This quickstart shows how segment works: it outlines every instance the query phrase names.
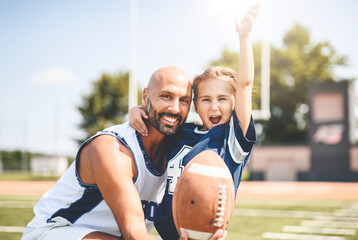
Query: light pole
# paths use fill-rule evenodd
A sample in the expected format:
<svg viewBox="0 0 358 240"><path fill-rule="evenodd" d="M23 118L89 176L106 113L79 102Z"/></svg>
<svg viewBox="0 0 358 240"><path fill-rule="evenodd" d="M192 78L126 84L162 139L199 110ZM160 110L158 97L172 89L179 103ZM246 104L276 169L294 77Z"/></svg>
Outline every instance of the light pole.
<svg viewBox="0 0 358 240"><path fill-rule="evenodd" d="M131 107L137 106L138 102L138 92L137 77L136 72L138 68L137 67L137 56L138 50L137 52L138 42L138 0L131 0L131 54L131 62L129 78L128 107L128 114Z"/></svg>

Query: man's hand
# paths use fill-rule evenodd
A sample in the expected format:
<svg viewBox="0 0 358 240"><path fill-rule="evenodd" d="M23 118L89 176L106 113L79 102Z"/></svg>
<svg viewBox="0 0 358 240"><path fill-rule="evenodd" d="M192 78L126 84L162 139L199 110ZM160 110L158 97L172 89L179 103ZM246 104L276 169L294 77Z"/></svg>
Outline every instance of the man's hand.
<svg viewBox="0 0 358 240"><path fill-rule="evenodd" d="M255 23L259 13L260 9L260 3L257 3L251 7L241 21L241 23L236 17L235 21L236 25L236 30L239 36L240 37L244 36L248 36L251 31L254 24Z"/></svg>
<svg viewBox="0 0 358 240"><path fill-rule="evenodd" d="M225 230L220 229L215 232L215 234L208 240L225 240L227 236L227 230L223 231ZM188 240L188 233L184 231L181 236L179 240Z"/></svg>

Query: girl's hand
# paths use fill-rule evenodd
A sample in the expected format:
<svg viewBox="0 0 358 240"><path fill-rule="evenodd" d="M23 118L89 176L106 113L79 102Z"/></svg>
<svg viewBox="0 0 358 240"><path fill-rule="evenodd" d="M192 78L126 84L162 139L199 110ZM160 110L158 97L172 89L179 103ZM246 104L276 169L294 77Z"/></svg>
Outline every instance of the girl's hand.
<svg viewBox="0 0 358 240"><path fill-rule="evenodd" d="M146 113L141 107L137 106L132 108L131 108L129 112L129 122L130 126L134 128L137 131L143 136L148 136L148 130L143 120L144 119L148 119L148 117Z"/></svg>
<svg viewBox="0 0 358 240"><path fill-rule="evenodd" d="M236 25L236 30L239 36L240 37L249 35L257 18L261 7L260 3L257 3L251 7L241 21L240 23L236 17L235 21Z"/></svg>

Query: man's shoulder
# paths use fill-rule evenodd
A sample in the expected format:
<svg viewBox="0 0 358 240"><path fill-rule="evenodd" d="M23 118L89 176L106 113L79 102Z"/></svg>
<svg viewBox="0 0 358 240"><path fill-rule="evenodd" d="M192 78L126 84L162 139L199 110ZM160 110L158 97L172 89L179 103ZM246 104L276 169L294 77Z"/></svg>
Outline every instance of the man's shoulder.
<svg viewBox="0 0 358 240"><path fill-rule="evenodd" d="M123 133L129 132L134 133L135 131L129 124L129 122L124 122L124 123L116 125L111 126L106 128L103 130L98 132L98 133L109 132L120 134L125 134Z"/></svg>
<svg viewBox="0 0 358 240"><path fill-rule="evenodd" d="M96 137L100 135L111 135L115 137L120 140L123 144L128 145L128 143L133 142L133 141L136 142L136 132L129 124L129 122L125 122L123 123L118 125L114 125L96 133L94 137Z"/></svg>
<svg viewBox="0 0 358 240"><path fill-rule="evenodd" d="M98 132L85 143L85 145L90 145L92 148L100 150L113 148L117 148L121 152L125 153L129 155L132 144L137 142L135 135L135 130L130 126L128 122L122 123L124 124L114 125L103 130Z"/></svg>

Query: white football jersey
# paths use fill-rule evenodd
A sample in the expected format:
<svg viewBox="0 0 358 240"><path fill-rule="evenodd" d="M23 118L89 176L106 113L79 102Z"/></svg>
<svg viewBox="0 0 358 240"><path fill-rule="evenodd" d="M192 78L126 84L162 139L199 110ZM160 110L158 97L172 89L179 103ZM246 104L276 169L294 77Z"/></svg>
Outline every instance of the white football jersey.
<svg viewBox="0 0 358 240"><path fill-rule="evenodd" d="M153 227L153 223L156 211L164 193L166 178L166 174L157 172L148 161L140 135L126 123L108 128L98 133L83 143L78 152L76 159L63 176L59 179L54 188L45 193L34 208L35 216L32 221L27 225L30 227L38 227L50 222L52 218L59 216L65 218L75 226L89 228L114 235L120 236L121 234L112 212L103 199L97 185L84 184L81 180L77 172L79 154L83 148L85 146L96 137L105 134L111 135L117 138L127 147L131 150L137 167L137 176L134 183L141 200L145 217L145 222L148 232Z"/></svg>

